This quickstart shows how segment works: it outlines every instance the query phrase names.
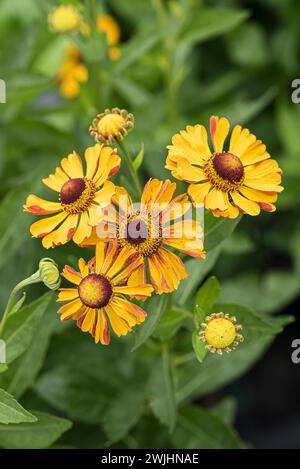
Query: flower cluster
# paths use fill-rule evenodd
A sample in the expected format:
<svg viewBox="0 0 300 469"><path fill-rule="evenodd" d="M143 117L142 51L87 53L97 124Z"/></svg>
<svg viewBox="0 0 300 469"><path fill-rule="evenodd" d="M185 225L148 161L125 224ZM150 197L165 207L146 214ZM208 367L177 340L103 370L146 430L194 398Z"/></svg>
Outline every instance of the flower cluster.
<svg viewBox="0 0 300 469"><path fill-rule="evenodd" d="M67 99L74 99L80 94L80 85L87 82L89 78L88 70L79 47L73 41L68 44L65 58L56 76L56 80L59 84L60 94ZM48 16L48 22L51 30L56 33L78 33L85 37L91 36L91 28L83 19L79 10L72 5L62 5L53 9ZM107 46L108 58L113 61L120 59L121 52L118 46L120 41L121 33L119 25L112 16L105 14L98 14L96 21L96 29L98 33L104 34Z"/></svg>
<svg viewBox="0 0 300 469"><path fill-rule="evenodd" d="M160 295L175 291L182 280L189 276L181 256L191 256L200 260L206 258L203 243L203 228L195 215L194 205L202 204L216 216L235 217L241 212L257 215L260 210L274 211L278 192L283 189L280 185L281 173L277 163L270 159L264 145L246 129L236 126L232 133L228 153L222 149L229 130L228 119L215 117L211 118L211 138L214 151L210 152L205 128L201 126L189 127L173 137L166 164L176 178L189 182L188 193L176 194L176 183L169 180L148 179L139 201L133 201L127 190L111 181L121 166L121 159L116 150L108 145L120 141L133 125L133 115L115 108L98 115L93 121L90 131L97 143L86 149L84 156L85 164L75 151L62 160L60 166L42 182L56 193L56 200L48 201L30 194L24 206L24 211L37 215L50 215L33 223L29 229L33 237L41 238L44 248L56 247L72 240L82 248L93 247L95 254L87 263L81 258L78 262L78 271L66 265L61 276L73 284L73 288L61 288L57 301L65 304L58 310L61 320L74 319L83 332L89 332L97 343L108 344L110 340L110 328L118 336L126 335L135 326L143 322L147 314L137 303L143 301L153 293ZM243 338L235 324L236 319L222 313L216 313L207 317L199 334L209 351L220 354L231 351Z"/></svg>

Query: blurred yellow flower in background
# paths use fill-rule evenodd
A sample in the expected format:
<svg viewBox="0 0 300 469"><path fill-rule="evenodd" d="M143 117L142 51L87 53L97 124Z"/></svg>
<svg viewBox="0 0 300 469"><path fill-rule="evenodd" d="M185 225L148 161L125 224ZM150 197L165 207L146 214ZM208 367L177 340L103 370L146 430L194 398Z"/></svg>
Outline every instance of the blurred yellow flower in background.
<svg viewBox="0 0 300 469"><path fill-rule="evenodd" d="M210 121L210 134L213 151L209 148L207 132L203 125L187 126L185 130L173 136L172 145L168 146L168 152L166 166L175 178L191 183L187 191L195 204L202 204L216 216L235 218L242 212L253 216L259 214L261 209L272 213L276 208L274 204L277 200L278 194L284 189L281 185L281 170L277 162L270 158L265 145L246 129L238 125L233 128L230 139L228 150L224 150L224 145L229 133L230 125L228 119L213 116Z"/></svg>
<svg viewBox="0 0 300 469"><path fill-rule="evenodd" d="M66 58L61 67L58 73L57 78L59 82L59 88L61 95L67 99L72 99L77 97L80 91L80 84L87 82L89 77L88 71L85 65L84 65L80 50L76 45L70 44L68 47L67 54Z"/></svg>
<svg viewBox="0 0 300 469"><path fill-rule="evenodd" d="M142 262L141 258L133 259L131 250L125 247L119 252L116 243L112 241L107 244L101 242L96 245L96 258L87 264L81 258L78 263L80 273L68 266L65 266L62 276L75 285L75 288L61 288L57 302L67 302L58 311L62 320L75 319L82 332L88 332L94 337L95 343L99 342L104 345L108 345L110 341L109 323L117 336L123 336L132 331L132 327L142 323L146 317L146 313L137 305L127 300L125 296L134 296L141 295L145 297L151 296L153 288L141 279L137 279L128 286L123 284L128 277Z"/></svg>
<svg viewBox="0 0 300 469"><path fill-rule="evenodd" d="M74 32L79 31L82 21L82 17L78 9L72 5L61 5L56 7L49 13L48 18L48 22L51 30L58 33L70 33Z"/></svg>
<svg viewBox="0 0 300 469"><path fill-rule="evenodd" d="M96 27L98 32L105 34L106 38L106 42L108 46L108 55L111 60L118 60L121 55L121 50L117 45L120 41L121 35L121 31L119 25L115 19L110 15L103 14L99 14L96 21ZM81 33L85 36L90 36L91 31L90 25L85 22L83 22L80 28Z"/></svg>

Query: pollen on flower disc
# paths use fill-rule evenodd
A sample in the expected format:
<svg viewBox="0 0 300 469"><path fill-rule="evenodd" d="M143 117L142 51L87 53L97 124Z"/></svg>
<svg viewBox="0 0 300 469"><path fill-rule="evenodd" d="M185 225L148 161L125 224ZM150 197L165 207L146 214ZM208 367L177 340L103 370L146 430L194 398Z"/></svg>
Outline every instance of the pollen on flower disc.
<svg viewBox="0 0 300 469"><path fill-rule="evenodd" d="M226 152L222 153L215 153L213 160L213 166L217 174L224 180L234 183L238 183L243 179L244 173L244 168L242 163L240 159L236 155Z"/></svg>
<svg viewBox="0 0 300 469"><path fill-rule="evenodd" d="M107 278L100 274L90 274L83 278L79 285L78 290L81 301L87 306L91 308L102 308L108 304L112 295L112 287L110 282Z"/></svg>
<svg viewBox="0 0 300 469"><path fill-rule="evenodd" d="M86 184L83 178L74 178L76 179L71 179L64 183L64 184L61 189L60 193L61 201L64 204L70 204L75 202L81 195L85 189L86 188Z"/></svg>

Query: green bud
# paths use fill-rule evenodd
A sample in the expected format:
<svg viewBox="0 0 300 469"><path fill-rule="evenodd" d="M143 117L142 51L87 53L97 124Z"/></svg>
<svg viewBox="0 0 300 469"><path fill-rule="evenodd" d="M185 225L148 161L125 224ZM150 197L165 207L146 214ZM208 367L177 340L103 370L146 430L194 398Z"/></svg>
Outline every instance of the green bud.
<svg viewBox="0 0 300 469"><path fill-rule="evenodd" d="M43 282L48 288L52 290L56 290L60 287L61 279L58 267L54 260L50 258L44 258L40 260L39 265L39 273L40 277Z"/></svg>

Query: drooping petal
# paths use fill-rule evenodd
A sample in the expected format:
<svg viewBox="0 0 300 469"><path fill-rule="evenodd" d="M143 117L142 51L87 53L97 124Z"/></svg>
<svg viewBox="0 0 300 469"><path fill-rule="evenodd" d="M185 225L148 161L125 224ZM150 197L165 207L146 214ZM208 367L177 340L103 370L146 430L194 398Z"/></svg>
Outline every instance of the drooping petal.
<svg viewBox="0 0 300 469"><path fill-rule="evenodd" d="M58 214L57 215L39 220L31 225L30 230L31 233L33 237L37 237L38 238L43 237L49 233L56 228L56 226L60 224L63 220L65 220L68 215L66 212L62 212Z"/></svg>
<svg viewBox="0 0 300 469"><path fill-rule="evenodd" d="M142 296L150 296L153 291L153 287L150 285L145 284L147 285L141 285L127 286L129 285L121 286L114 286L114 289L113 289L116 294L121 294L133 296L137 295Z"/></svg>
<svg viewBox="0 0 300 469"><path fill-rule="evenodd" d="M59 202L53 202L47 201L38 197L34 195L29 195L24 206L24 211L38 215L52 214L64 210Z"/></svg>
<svg viewBox="0 0 300 469"><path fill-rule="evenodd" d="M223 192L215 188L212 188L212 189L208 194L205 199L205 207L210 210L218 209L222 211L227 209L228 208L225 200L223 196Z"/></svg>
<svg viewBox="0 0 300 469"><path fill-rule="evenodd" d="M77 298L78 296L78 289L72 288L60 288L59 294L58 295L57 302L64 302L72 300Z"/></svg>
<svg viewBox="0 0 300 469"><path fill-rule="evenodd" d="M70 282L77 285L81 282L82 278L81 274L73 269L73 268L67 265L66 264L63 270L62 275L62 276Z"/></svg>
<svg viewBox="0 0 300 469"><path fill-rule="evenodd" d="M244 212L250 215L255 216L259 214L260 212L260 205L255 202L249 200L244 197L237 192L232 192L231 195L233 201L237 207L238 207Z"/></svg>
<svg viewBox="0 0 300 469"><path fill-rule="evenodd" d="M194 205L199 204L203 204L206 197L211 187L211 185L208 181L203 183L190 185L188 189L188 193L192 200L194 204Z"/></svg>
<svg viewBox="0 0 300 469"><path fill-rule="evenodd" d="M88 215L87 211L86 211L81 214L79 223L75 233L73 237L73 241L77 244L81 244L83 241L85 239L91 235L92 228L88 223Z"/></svg>
<svg viewBox="0 0 300 469"><path fill-rule="evenodd" d="M111 325L113 330L118 337L128 335L126 334L132 330L130 326L126 320L118 315L113 307L109 305L105 306L105 310L108 316Z"/></svg>

